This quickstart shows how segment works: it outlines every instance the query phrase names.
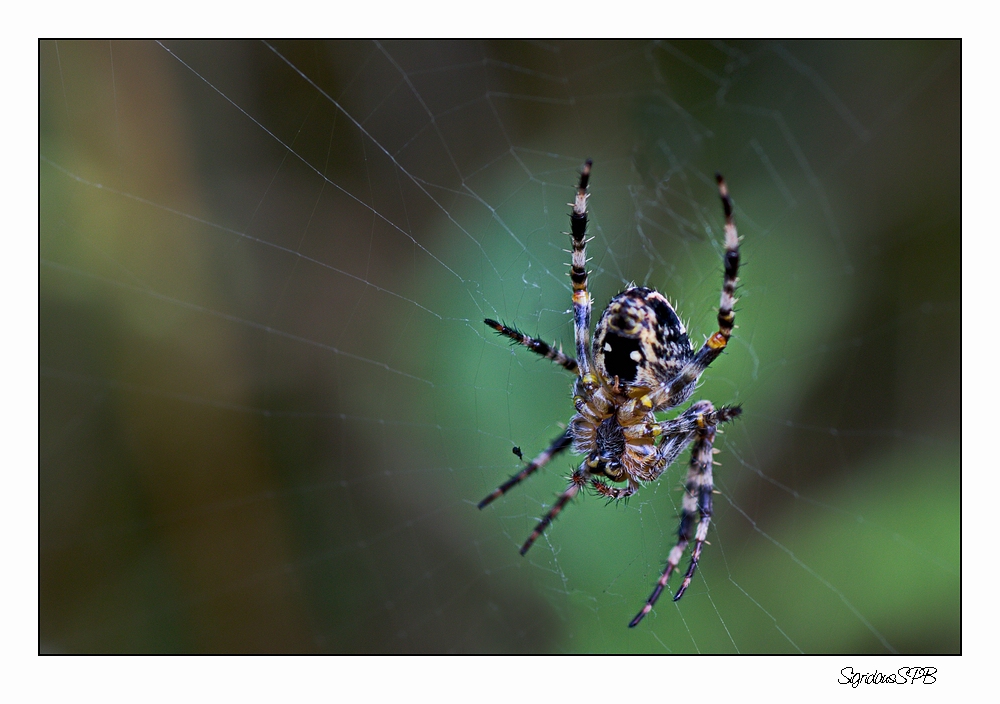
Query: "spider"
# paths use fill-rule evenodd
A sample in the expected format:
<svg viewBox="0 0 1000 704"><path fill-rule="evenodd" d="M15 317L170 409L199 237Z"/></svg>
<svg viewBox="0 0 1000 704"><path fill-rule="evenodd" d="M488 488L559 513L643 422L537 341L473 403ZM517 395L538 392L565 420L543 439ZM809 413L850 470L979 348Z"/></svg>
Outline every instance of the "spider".
<svg viewBox="0 0 1000 704"><path fill-rule="evenodd" d="M586 264L587 189L593 161L587 160L582 169L570 219L572 248L571 273L576 359L546 343L489 318L483 322L498 333L574 373L574 403L576 412L565 431L527 465L480 502L478 508L484 508L567 449L585 456L564 490L519 550L523 556L571 499L587 486L610 502L631 497L643 484L657 480L689 444L692 448L678 530L679 539L668 555L665 567L648 600L628 625L633 628L652 610L693 537L694 546L686 574L673 599L680 600L690 584L706 541L712 514L714 440L718 426L741 415L741 406L723 406L717 409L707 400L697 401L672 420L658 421L654 414L675 409L691 397L701 373L724 351L734 329L734 299L739 261L739 239L733 217L733 206L723 176L715 175L725 215L724 275L717 329L696 353L676 312L663 295L651 288L631 286L613 298L597 324L593 346L590 342L591 301ZM610 486L607 482L626 484L623 488Z"/></svg>

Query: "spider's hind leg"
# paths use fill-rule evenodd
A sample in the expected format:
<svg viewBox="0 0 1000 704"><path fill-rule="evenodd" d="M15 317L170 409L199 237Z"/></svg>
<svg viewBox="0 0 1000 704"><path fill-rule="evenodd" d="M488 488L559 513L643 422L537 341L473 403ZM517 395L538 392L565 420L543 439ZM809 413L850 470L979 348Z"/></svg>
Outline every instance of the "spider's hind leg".
<svg viewBox="0 0 1000 704"><path fill-rule="evenodd" d="M592 161L587 159L581 172L576 196L570 218L572 251L570 276L573 289L574 332L579 373L586 388L592 391L599 384L593 374L593 354L590 342L590 329L592 302L588 289L588 274L586 268L586 242L588 186Z"/></svg>
<svg viewBox="0 0 1000 704"><path fill-rule="evenodd" d="M735 294L737 284L740 259L739 244L740 240L733 216L733 204L725 181L721 174L716 174L719 193L723 206L725 218L724 236L725 252L723 259L724 271L723 284L717 318L718 330L710 336L694 356L675 377L652 393L651 400L655 408L664 409L677 404L688 387L699 378L708 367L725 349L732 335L735 325L734 307L737 301Z"/></svg>

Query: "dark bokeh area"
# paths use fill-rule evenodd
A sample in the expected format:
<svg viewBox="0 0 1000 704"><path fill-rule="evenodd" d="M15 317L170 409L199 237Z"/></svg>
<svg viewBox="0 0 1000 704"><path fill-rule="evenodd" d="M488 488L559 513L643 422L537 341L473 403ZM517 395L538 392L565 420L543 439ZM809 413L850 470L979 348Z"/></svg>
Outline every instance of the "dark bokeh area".
<svg viewBox="0 0 1000 704"><path fill-rule="evenodd" d="M46 652L529 652L952 653L960 651L960 44L956 42L613 43L429 42L52 42L40 42L40 467L40 648ZM537 455L572 415L570 381L565 372L499 340L481 323L488 316L572 348L565 204L585 158L594 158L589 255L596 312L631 281L658 288L675 302L697 345L711 332L721 284L722 218L712 174L724 171L735 200L743 257L736 337L704 378L696 397L744 405L744 416L720 436L715 517L698 573L683 601L664 598L640 628L625 628L652 588L675 539L684 461L623 506L586 497L571 504L525 559L516 551L563 484L572 460L563 458L481 513L475 503L519 468L512 446Z"/></svg>

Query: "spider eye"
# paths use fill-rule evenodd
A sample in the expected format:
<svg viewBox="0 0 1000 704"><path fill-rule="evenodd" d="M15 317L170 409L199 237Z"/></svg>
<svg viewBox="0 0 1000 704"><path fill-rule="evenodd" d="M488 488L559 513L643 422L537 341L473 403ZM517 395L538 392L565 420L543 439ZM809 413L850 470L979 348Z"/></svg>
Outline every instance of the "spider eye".
<svg viewBox="0 0 1000 704"><path fill-rule="evenodd" d="M643 358L640 348L640 340L620 336L611 331L605 335L603 348L604 354L604 364L609 378L618 377L623 383L631 383L635 380L637 369Z"/></svg>

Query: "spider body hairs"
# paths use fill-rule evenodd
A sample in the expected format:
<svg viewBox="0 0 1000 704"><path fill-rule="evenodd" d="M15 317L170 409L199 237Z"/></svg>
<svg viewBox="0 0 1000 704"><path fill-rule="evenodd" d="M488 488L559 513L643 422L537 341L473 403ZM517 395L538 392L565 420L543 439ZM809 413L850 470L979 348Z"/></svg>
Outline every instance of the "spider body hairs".
<svg viewBox="0 0 1000 704"><path fill-rule="evenodd" d="M565 431L521 470L479 503L480 510L549 462L554 457L568 448L585 457L570 477L569 484L521 547L523 556L572 498L586 487L612 502L632 496L643 484L657 480L688 446L692 447L676 543L667 557L666 565L649 599L628 626L634 627L651 611L690 542L695 541L689 567L673 599L680 600L692 580L706 540L712 514L712 470L716 427L741 415L740 406L715 407L708 400L698 400L672 420L657 421L655 413L673 410L691 398L700 375L724 351L734 328L735 291L739 264L739 239L733 218L732 202L723 176L715 175L726 221L723 287L717 319L719 329L695 352L684 326L665 296L650 288L633 286L615 296L601 316L590 343L591 303L586 265L587 191L592 163L589 159L582 169L571 216L571 277L576 359L563 354L562 350L489 318L483 321L498 333L574 373L574 404L576 412Z"/></svg>

